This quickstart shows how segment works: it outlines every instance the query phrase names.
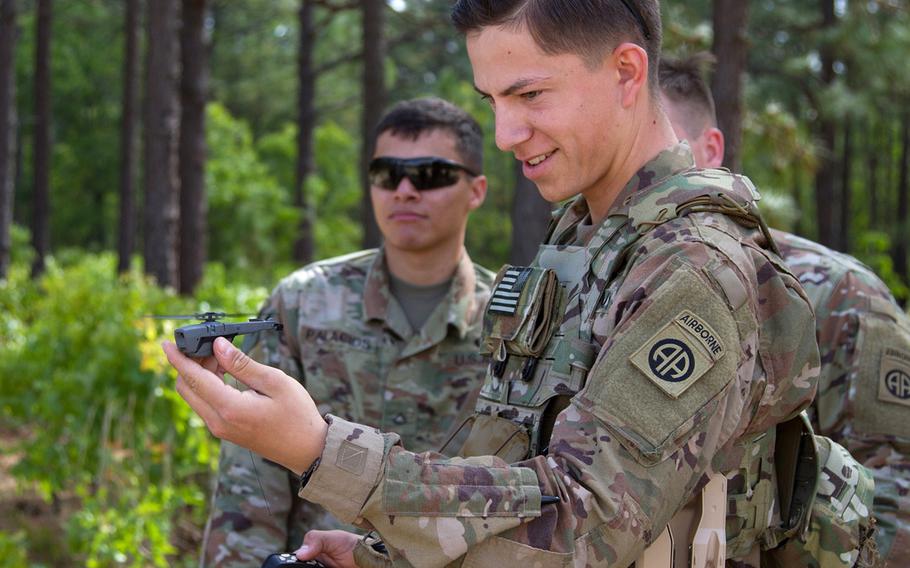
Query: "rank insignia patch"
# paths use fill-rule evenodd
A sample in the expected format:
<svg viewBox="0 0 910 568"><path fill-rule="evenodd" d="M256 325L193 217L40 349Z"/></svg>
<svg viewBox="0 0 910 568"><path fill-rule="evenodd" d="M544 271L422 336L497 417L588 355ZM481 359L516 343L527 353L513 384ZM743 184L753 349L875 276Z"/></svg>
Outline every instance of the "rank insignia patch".
<svg viewBox="0 0 910 568"><path fill-rule="evenodd" d="M899 350L887 348L883 353L880 374L878 397L880 401L910 406L910 354Z"/></svg>
<svg viewBox="0 0 910 568"><path fill-rule="evenodd" d="M674 399L678 398L716 363L723 356L725 349L722 341L709 325L692 312L685 310L653 336L636 352L630 357L630 361L648 377L657 386Z"/></svg>

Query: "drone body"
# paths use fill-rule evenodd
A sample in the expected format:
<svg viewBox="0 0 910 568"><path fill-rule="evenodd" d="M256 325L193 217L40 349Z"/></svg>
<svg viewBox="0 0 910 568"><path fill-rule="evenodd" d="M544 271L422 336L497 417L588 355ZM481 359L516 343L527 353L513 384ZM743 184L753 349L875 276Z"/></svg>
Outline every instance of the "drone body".
<svg viewBox="0 0 910 568"><path fill-rule="evenodd" d="M201 323L180 327L175 330L175 342L179 350L188 356L196 358L207 357L213 355L212 349L215 338L224 337L230 341L239 335L271 330L280 331L283 325L272 320L251 319L247 322L233 323L225 323L216 321L218 317L224 317L224 314L210 313L200 315L199 319L204 319Z"/></svg>

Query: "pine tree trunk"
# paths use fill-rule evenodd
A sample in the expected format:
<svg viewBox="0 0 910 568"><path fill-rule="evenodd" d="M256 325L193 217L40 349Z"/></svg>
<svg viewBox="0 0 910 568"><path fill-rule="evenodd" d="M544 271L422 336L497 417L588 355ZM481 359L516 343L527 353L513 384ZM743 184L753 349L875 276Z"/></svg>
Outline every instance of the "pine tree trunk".
<svg viewBox="0 0 910 568"><path fill-rule="evenodd" d="M718 126L724 132L726 143L724 166L735 172L741 171L741 157L743 106L743 84L748 54L748 45L747 32L749 5L748 0L713 0L713 15L714 41L712 50L717 60L716 70L712 82L712 91L716 103Z"/></svg>
<svg viewBox="0 0 910 568"><path fill-rule="evenodd" d="M844 122L843 131L842 174L840 187L841 191L840 200L840 228L838 232L840 250L850 252L850 236L852 217L852 189L851 185L853 156L852 131L852 121L848 116Z"/></svg>
<svg viewBox="0 0 910 568"><path fill-rule="evenodd" d="M364 228L363 243L365 248L377 247L381 242L381 235L375 220L370 195L370 188L367 176L367 168L373 152L374 131L384 111L386 97L384 79L384 70L385 48L383 34L385 4L383 0L361 0L363 31L363 94L361 173L363 191L362 224Z"/></svg>
<svg viewBox="0 0 910 568"><path fill-rule="evenodd" d="M178 5L176 0L147 0L147 67L145 119L145 168L144 247L145 271L156 279L160 285L177 287L177 266L178 213L177 144L178 127L177 78L178 48L177 33Z"/></svg>
<svg viewBox="0 0 910 568"><path fill-rule="evenodd" d="M819 161L815 182L815 191L818 234L818 239L822 244L834 248L838 246L835 223L835 167L834 150L836 139L836 125L825 109L819 109L817 138ZM824 86L830 86L834 79L834 61L833 46L825 43L820 50L821 60L821 80ZM820 0L824 28L834 27L836 21L834 6L834 0Z"/></svg>
<svg viewBox="0 0 910 568"><path fill-rule="evenodd" d="M867 172L867 186L869 198L869 228L875 230L880 226L879 217L878 173L880 148L878 145L879 139L877 136L879 132L874 122L870 120L867 130L866 158Z"/></svg>
<svg viewBox="0 0 910 568"><path fill-rule="evenodd" d="M910 275L908 269L908 239L910 239L910 219L907 218L910 211L910 175L908 171L910 167L910 112L904 111L902 118L901 150L898 191L898 202L897 211L898 221L896 225L898 231L894 243L894 260L895 272L902 278L904 283L910 283Z"/></svg>
<svg viewBox="0 0 910 568"><path fill-rule="evenodd" d="M135 203L137 155L137 127L139 120L139 51L138 44L140 29L140 0L126 0L125 27L125 54L123 72L123 81L119 188L120 206L118 245L118 273L124 273L129 269L131 256L135 249L136 222Z"/></svg>
<svg viewBox="0 0 910 568"><path fill-rule="evenodd" d="M301 0L299 15L300 41L298 59L298 122L297 155L294 195L294 202L300 216L299 232L294 245L294 260L300 264L306 264L312 261L314 256L313 216L306 191L306 182L313 169L314 158L315 106L315 71L313 67L313 53L315 42L314 15L315 5L313 0Z"/></svg>
<svg viewBox="0 0 910 568"><path fill-rule="evenodd" d="M8 274L11 261L11 229L13 213L15 173L17 117L15 101L15 49L18 32L16 21L16 0L0 0L0 280L5 279Z"/></svg>
<svg viewBox="0 0 910 568"><path fill-rule="evenodd" d="M36 254L32 267L32 277L36 278L44 272L46 259L50 246L50 232L49 228L50 206L51 132L51 99L50 50L52 15L52 0L37 0L37 31L34 92L35 96L34 171L35 182L33 198L32 242Z"/></svg>
<svg viewBox="0 0 910 568"><path fill-rule="evenodd" d="M180 252L179 289L181 294L191 295L201 280L207 253L207 200L205 182L206 145L205 134L205 122L209 75L209 45L205 28L207 0L183 0L183 21L180 34L182 67L181 84L181 114L179 143L180 205L180 225L179 248Z"/></svg>
<svg viewBox="0 0 910 568"><path fill-rule="evenodd" d="M552 206L540 194L535 184L524 176L522 170L522 162L514 161L515 186L511 216L512 224L512 236L509 262L514 265L524 266L529 264L534 259L539 246L545 237L551 216Z"/></svg>

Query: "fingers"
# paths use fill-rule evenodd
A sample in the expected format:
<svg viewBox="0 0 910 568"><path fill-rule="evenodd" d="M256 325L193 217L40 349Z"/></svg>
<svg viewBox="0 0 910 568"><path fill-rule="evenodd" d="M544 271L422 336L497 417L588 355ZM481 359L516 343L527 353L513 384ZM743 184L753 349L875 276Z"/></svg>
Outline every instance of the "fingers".
<svg viewBox="0 0 910 568"><path fill-rule="evenodd" d="M308 531L305 535L303 544L301 546L295 553L295 554L299 560L313 560L323 552L324 544L324 540L322 534L317 534L326 532L324 531Z"/></svg>
<svg viewBox="0 0 910 568"><path fill-rule="evenodd" d="M252 389L270 397L274 394L278 394L276 388L281 389L284 374L273 368L257 362L237 348L231 342L219 336L214 342L213 349L216 358L221 368L232 376Z"/></svg>
<svg viewBox="0 0 910 568"><path fill-rule="evenodd" d="M179 372L176 388L178 392L213 431L221 423L221 418L215 407L223 407L226 398L233 389L222 382L219 378L203 367L196 361L186 356L178 350L175 344L171 342L163 342L162 347L170 363Z"/></svg>

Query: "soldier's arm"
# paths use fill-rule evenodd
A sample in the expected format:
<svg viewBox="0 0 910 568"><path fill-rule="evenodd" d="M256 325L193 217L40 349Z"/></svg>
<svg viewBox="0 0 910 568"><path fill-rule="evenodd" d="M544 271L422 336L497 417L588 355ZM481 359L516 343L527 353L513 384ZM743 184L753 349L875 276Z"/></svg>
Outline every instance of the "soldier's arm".
<svg viewBox="0 0 910 568"><path fill-rule="evenodd" d="M257 565L270 554L286 551L293 500L297 499L295 489L296 477L282 467L246 449L222 440L216 485L203 542L202 566L227 568L233 566ZM300 382L303 378L293 334L294 321L289 321L287 306L295 305L286 292L279 286L263 307L259 316L273 318L286 325L280 335L272 332L247 335L242 349L255 360L280 369Z"/></svg>
<svg viewBox="0 0 910 568"><path fill-rule="evenodd" d="M648 543L658 536L674 513L706 484L719 448L741 433L750 416L746 411L762 393L763 384L755 380L758 349L751 293L734 265L706 266L718 259L701 245L679 244L642 260L632 271L610 308L597 318L603 332L602 349L584 388L557 417L547 455L510 465L492 457L447 459L435 454L414 454L398 446L397 437L332 417L321 463L299 495L326 507L343 520L378 530L394 554L417 566L443 566L466 554L484 563L497 559L558 560L572 556L610 565L628 566ZM685 312L697 319L718 343L688 333L676 323ZM693 353L688 363L680 358L679 341ZM655 368L649 368L643 354L657 353ZM541 496L559 499L541 507Z"/></svg>

